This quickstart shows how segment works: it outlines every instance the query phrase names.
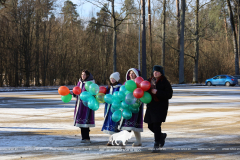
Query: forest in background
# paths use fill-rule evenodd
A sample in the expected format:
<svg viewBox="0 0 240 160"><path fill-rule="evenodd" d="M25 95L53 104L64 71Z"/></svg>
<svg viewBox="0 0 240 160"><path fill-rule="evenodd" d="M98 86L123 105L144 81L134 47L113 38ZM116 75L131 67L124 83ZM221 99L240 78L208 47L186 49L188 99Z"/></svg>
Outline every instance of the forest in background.
<svg viewBox="0 0 240 160"><path fill-rule="evenodd" d="M95 6L100 8L100 11L89 19L80 17L76 9L76 5L69 0L65 1L60 14L56 14L55 0L1 0L0 7L0 87L5 86L29 86L34 85L38 86L59 85L76 85L83 69L87 69L92 73L97 84L106 84L110 75L114 70L114 62L116 62L116 69L121 75L121 82L125 82L125 74L129 68L138 68L139 36L139 18L141 11L140 0L115 0L115 1L121 8L121 12L117 11L112 12L112 4L114 0L85 0L84 3L91 3ZM239 74L236 67L239 62L237 55L239 55L238 45L239 41L237 37L239 35L239 1L233 0L187 0L184 9L185 18L184 25L184 83L204 83L207 78L210 78L218 74L227 74L232 75ZM151 76L153 65L163 65L167 77L171 83L179 83L180 26L184 0L145 0L146 22L146 65L147 77ZM149 27L148 5L148 1L151 3L151 24ZM116 46L116 61L113 59L114 45ZM194 70L196 62L198 63L196 73ZM116 43L114 44L114 33L116 36ZM197 80L195 75L197 72Z"/></svg>

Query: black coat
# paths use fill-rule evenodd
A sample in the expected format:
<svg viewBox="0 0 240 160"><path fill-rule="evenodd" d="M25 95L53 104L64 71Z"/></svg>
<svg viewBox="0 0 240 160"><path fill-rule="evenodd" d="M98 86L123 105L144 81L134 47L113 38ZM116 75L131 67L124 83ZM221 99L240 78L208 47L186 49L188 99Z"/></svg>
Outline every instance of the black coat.
<svg viewBox="0 0 240 160"><path fill-rule="evenodd" d="M146 114L145 112L144 122L147 123L165 122L168 110L169 103L169 99L173 98L172 97L173 91L171 85L167 79L164 76L160 78L159 79L156 83L156 87L157 91L156 95L154 95L151 93L151 89L148 91L152 96L153 97L151 102L148 104L147 105ZM152 78L149 79L150 83Z"/></svg>

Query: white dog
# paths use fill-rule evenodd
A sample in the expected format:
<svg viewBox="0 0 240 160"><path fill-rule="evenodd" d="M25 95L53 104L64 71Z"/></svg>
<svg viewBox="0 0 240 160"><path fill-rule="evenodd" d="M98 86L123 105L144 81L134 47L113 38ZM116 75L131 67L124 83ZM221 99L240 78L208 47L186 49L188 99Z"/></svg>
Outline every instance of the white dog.
<svg viewBox="0 0 240 160"><path fill-rule="evenodd" d="M130 139L131 139L133 132L131 132L133 131L129 132L125 130L122 131L118 133L113 134L111 137L112 145L114 145L114 140L116 144L119 145L117 142L118 141L122 141L123 145L125 145L126 141Z"/></svg>

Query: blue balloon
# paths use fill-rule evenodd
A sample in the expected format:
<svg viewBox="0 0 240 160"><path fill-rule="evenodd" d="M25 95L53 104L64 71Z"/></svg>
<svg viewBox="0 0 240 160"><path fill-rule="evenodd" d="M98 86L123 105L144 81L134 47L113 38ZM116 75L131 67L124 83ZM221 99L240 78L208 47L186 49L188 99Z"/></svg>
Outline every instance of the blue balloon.
<svg viewBox="0 0 240 160"><path fill-rule="evenodd" d="M94 105L91 109L95 111L99 109L99 103L96 101Z"/></svg>
<svg viewBox="0 0 240 160"><path fill-rule="evenodd" d="M113 109L118 110L120 109L121 105L121 103L117 101L113 101L112 106Z"/></svg>
<svg viewBox="0 0 240 160"><path fill-rule="evenodd" d="M131 105L135 103L137 99L137 97L136 99L133 95L133 93L128 93L125 98L125 102L129 105Z"/></svg>
<svg viewBox="0 0 240 160"><path fill-rule="evenodd" d="M97 107L97 104L99 106L99 104L96 99L92 96L89 98L88 105L88 107L93 110L96 109L96 108L98 109L99 107L98 108Z"/></svg>
<svg viewBox="0 0 240 160"><path fill-rule="evenodd" d="M113 98L116 99L114 98L118 98L118 92L120 91L115 91L113 94Z"/></svg>
<svg viewBox="0 0 240 160"><path fill-rule="evenodd" d="M125 92L121 91L118 92L118 98L121 100L119 101L124 101L125 97Z"/></svg>
<svg viewBox="0 0 240 160"><path fill-rule="evenodd" d="M111 112L114 113L116 111L112 106L111 108Z"/></svg>
<svg viewBox="0 0 240 160"><path fill-rule="evenodd" d="M119 110L115 111L112 115L112 119L115 123L116 122L120 121L121 117L121 112L122 111Z"/></svg>
<svg viewBox="0 0 240 160"><path fill-rule="evenodd" d="M82 101L84 106L88 107L88 101Z"/></svg>
<svg viewBox="0 0 240 160"><path fill-rule="evenodd" d="M112 104L112 95L110 94L106 94L104 97L104 101L109 104Z"/></svg>
<svg viewBox="0 0 240 160"><path fill-rule="evenodd" d="M89 92L85 91L80 94L80 99L84 101L88 101L88 100L91 95Z"/></svg>
<svg viewBox="0 0 240 160"><path fill-rule="evenodd" d="M122 85L119 90L120 91L124 92L125 93L127 91L125 87L125 85Z"/></svg>
<svg viewBox="0 0 240 160"><path fill-rule="evenodd" d="M124 109L122 113L123 118L128 120L129 119L132 117L132 112L128 109Z"/></svg>
<svg viewBox="0 0 240 160"><path fill-rule="evenodd" d="M129 109L129 105L124 101L122 102L121 103L121 108L124 109Z"/></svg>

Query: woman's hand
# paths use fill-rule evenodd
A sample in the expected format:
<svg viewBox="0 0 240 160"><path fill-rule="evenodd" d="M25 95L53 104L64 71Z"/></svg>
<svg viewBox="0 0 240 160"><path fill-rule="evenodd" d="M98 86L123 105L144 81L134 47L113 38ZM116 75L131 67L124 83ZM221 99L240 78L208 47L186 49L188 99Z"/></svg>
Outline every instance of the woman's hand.
<svg viewBox="0 0 240 160"><path fill-rule="evenodd" d="M157 93L157 89L153 89L151 90L152 94L156 94Z"/></svg>

